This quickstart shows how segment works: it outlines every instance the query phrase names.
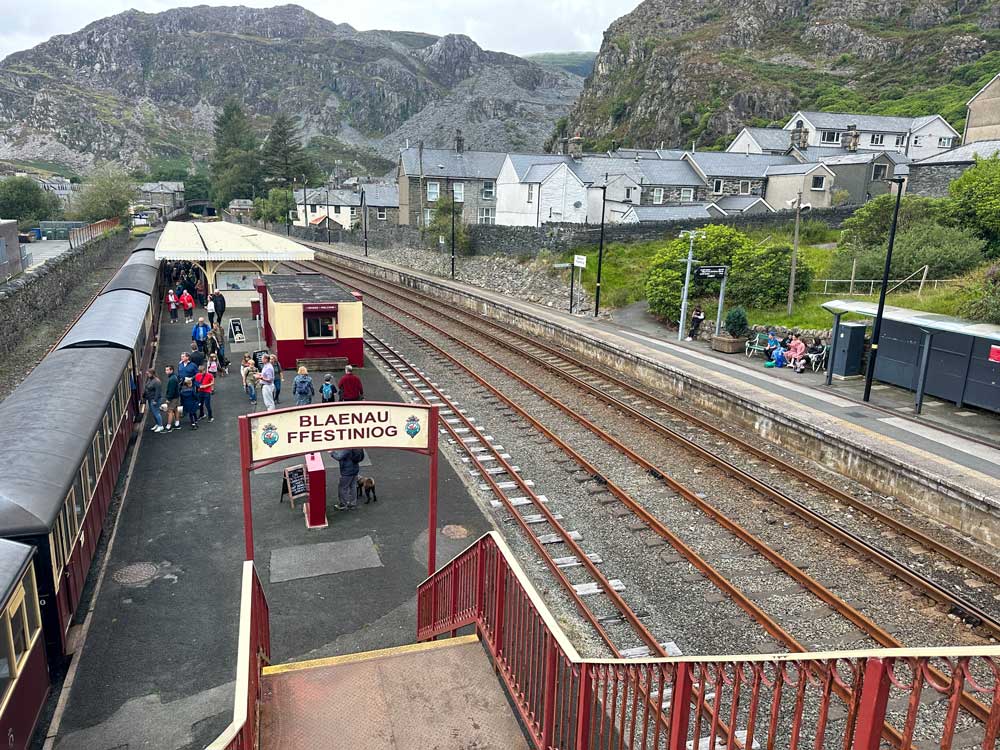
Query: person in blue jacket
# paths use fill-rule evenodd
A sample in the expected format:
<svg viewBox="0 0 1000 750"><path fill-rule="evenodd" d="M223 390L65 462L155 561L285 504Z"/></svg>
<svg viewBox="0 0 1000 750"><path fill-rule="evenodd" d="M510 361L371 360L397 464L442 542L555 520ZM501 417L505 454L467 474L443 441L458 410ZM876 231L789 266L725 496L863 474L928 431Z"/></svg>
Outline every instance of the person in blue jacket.
<svg viewBox="0 0 1000 750"><path fill-rule="evenodd" d="M211 332L211 328L205 321L204 317L199 317L197 322L192 329L192 339L197 345L199 350L203 352L205 351L205 345L210 332Z"/></svg>
<svg viewBox="0 0 1000 750"><path fill-rule="evenodd" d="M180 393L181 404L185 413L189 418L191 429L197 429L199 402L196 390L192 378L185 378L182 382Z"/></svg>
<svg viewBox="0 0 1000 750"><path fill-rule="evenodd" d="M332 451L331 456L338 461L340 473L338 492L339 504L335 507L339 510L352 510L357 508L357 494L355 490L355 484L360 470L359 466L365 457L364 450L357 448L352 449L343 449Z"/></svg>
<svg viewBox="0 0 1000 750"><path fill-rule="evenodd" d="M180 360L177 369L177 375L178 379L182 384L185 379L192 379L198 374L198 367L191 359L189 353L185 352L180 355Z"/></svg>

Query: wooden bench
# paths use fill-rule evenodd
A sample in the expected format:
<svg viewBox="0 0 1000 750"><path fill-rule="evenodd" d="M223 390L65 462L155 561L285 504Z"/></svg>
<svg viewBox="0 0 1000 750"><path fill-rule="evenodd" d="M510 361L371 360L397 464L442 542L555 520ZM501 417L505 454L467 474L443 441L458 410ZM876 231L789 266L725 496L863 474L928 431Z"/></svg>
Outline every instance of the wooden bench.
<svg viewBox="0 0 1000 750"><path fill-rule="evenodd" d="M348 357L330 357L328 358L302 358L296 360L296 367L305 366L311 373L330 372L344 369L349 363Z"/></svg>

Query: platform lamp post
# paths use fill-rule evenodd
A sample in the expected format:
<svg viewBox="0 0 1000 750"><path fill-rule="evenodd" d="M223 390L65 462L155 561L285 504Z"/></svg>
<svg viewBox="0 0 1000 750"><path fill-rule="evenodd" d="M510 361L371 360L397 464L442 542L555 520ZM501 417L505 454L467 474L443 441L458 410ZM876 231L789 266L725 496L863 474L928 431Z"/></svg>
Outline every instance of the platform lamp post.
<svg viewBox="0 0 1000 750"><path fill-rule="evenodd" d="M605 231L605 214L606 202L607 176L606 174L605 184L601 186L602 194L601 219L600 229L599 248L598 262L595 291L595 305L594 318L598 317L600 306L601 285Z"/></svg>
<svg viewBox="0 0 1000 750"><path fill-rule="evenodd" d="M330 188L329 176L325 188L326 209L325 214L325 221L327 233L327 244L331 244L331 231L329 190Z"/></svg>
<svg viewBox="0 0 1000 750"><path fill-rule="evenodd" d="M683 286L680 316L678 331L678 341L683 342L685 332L691 269L693 261L693 253L694 243L696 238L703 238L706 234L704 230L682 230L679 234L680 239L686 237L689 239L689 250L686 261L685 281Z"/></svg>
<svg viewBox="0 0 1000 750"><path fill-rule="evenodd" d="M451 277L454 281L456 272L456 251L455 220L455 205L456 201L455 188L455 183L452 183L452 193L451 208L450 212L451 226Z"/></svg>
<svg viewBox="0 0 1000 750"><path fill-rule="evenodd" d="M360 194L360 198L362 217L363 240L364 246L364 256L368 258L368 244L367 221L367 209L365 189L362 186Z"/></svg>
<svg viewBox="0 0 1000 750"><path fill-rule="evenodd" d="M892 254L897 227L902 194L902 189L905 179L901 177L891 177L887 181L896 185L896 198L889 236L878 306L873 327L869 356L866 371L863 401L868 402L870 398L883 316L889 278Z"/></svg>

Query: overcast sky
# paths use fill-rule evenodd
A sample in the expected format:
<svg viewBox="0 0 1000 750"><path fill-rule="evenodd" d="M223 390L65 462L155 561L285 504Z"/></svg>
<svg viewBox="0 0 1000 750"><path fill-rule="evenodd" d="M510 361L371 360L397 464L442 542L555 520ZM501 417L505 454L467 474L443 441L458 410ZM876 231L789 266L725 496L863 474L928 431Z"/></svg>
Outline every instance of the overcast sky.
<svg viewBox="0 0 1000 750"><path fill-rule="evenodd" d="M598 50L604 31L612 20L628 12L638 4L639 0L435 0L428 2L409 0L363 0L359 2L322 2L315 0L301 0L299 4L332 21L350 24L359 30L386 29L428 32L434 34L465 33L485 48L519 54L548 51ZM30 2L0 0L0 60L12 52L30 48L57 34L71 33L100 18L132 8L151 13L182 6L199 4L267 7L282 3L250 0L227 2L206 1L201 3L164 0L103 0L97 3L85 3L78 0L34 0Z"/></svg>

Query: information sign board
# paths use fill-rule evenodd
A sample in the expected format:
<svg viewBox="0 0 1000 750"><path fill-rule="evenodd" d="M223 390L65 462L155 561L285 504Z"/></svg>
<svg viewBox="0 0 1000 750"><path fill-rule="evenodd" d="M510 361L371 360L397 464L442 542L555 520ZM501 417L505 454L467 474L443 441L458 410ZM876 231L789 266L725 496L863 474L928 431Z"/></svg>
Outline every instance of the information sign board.
<svg viewBox="0 0 1000 750"><path fill-rule="evenodd" d="M575 254L574 257L573 265L578 268L586 268L587 260L586 255L581 255Z"/></svg>
<svg viewBox="0 0 1000 750"><path fill-rule="evenodd" d="M694 277L701 279L721 279L726 275L727 267L723 265L721 266L700 266L695 269Z"/></svg>

